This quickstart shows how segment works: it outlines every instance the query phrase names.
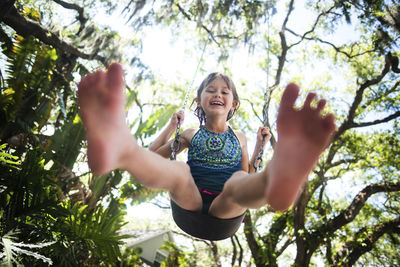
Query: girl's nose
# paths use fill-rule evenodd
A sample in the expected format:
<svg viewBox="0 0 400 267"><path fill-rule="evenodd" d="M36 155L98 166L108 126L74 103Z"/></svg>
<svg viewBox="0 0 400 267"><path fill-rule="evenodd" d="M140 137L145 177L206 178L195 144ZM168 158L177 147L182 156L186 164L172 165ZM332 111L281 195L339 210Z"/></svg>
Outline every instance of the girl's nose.
<svg viewBox="0 0 400 267"><path fill-rule="evenodd" d="M215 95L213 96L216 97L221 97L222 95L223 94L219 91L216 91Z"/></svg>

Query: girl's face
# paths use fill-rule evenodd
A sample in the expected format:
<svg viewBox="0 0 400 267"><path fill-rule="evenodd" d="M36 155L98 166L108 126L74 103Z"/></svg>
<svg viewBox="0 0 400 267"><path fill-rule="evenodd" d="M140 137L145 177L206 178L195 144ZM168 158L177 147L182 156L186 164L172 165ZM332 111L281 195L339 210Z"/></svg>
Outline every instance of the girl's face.
<svg viewBox="0 0 400 267"><path fill-rule="evenodd" d="M226 120L229 111L233 110L237 107L238 103L235 99L234 101L233 93L223 78L217 76L214 80L205 87L201 93L200 97L200 101L196 99L197 104L203 109L206 114L207 119L208 118L216 116L223 116Z"/></svg>

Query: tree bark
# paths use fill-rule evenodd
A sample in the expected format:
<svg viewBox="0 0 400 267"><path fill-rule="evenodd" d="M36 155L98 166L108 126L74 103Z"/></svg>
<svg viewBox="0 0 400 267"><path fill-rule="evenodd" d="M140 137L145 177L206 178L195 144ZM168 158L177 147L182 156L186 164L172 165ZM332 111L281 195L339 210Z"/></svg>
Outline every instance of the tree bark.
<svg viewBox="0 0 400 267"><path fill-rule="evenodd" d="M306 182L304 186L303 191L300 196L294 208L294 227L295 231L296 241L297 252L295 260L295 264L306 264L304 266L308 266L310 257L307 253L308 246L307 245L307 238L306 233L307 229L305 227L305 210L307 205L308 199L308 182Z"/></svg>
<svg viewBox="0 0 400 267"><path fill-rule="evenodd" d="M10 9L14 6L15 0L3 0L1 4L0 2L0 21L2 21L3 17L8 13Z"/></svg>
<svg viewBox="0 0 400 267"><path fill-rule="evenodd" d="M261 248L256 239L253 231L254 227L252 223L252 219L250 215L249 211L247 211L245 217L244 233L250 250L253 258L257 267L264 266L263 262L260 258L260 256Z"/></svg>

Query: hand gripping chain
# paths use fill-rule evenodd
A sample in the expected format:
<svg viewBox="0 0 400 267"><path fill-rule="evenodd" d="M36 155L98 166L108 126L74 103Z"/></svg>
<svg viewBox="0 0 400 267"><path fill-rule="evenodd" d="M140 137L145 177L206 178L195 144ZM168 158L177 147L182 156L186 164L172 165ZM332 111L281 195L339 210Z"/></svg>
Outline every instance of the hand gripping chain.
<svg viewBox="0 0 400 267"><path fill-rule="evenodd" d="M180 141L180 132L179 134L180 128L180 120L178 117L178 122L176 131L174 141L172 142L170 147L172 152L171 153L170 160L176 160L176 155L177 153L180 149L181 144Z"/></svg>
<svg viewBox="0 0 400 267"><path fill-rule="evenodd" d="M262 142L261 147L257 156L254 161L253 166L255 168L256 172L259 172L263 167L263 155L264 151L263 146L264 148L265 140L266 136L264 134Z"/></svg>

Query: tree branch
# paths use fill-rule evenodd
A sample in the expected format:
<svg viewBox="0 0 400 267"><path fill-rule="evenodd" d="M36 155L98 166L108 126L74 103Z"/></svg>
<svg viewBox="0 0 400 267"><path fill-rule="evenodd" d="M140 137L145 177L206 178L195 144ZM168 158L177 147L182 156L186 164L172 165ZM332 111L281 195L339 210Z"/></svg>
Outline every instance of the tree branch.
<svg viewBox="0 0 400 267"><path fill-rule="evenodd" d="M318 178L313 180L312 187L311 185L311 189L309 192L309 199L311 199L314 194L319 187L321 186L325 186L326 182L328 181L337 179L341 177L342 173L347 171L350 169L351 163L355 163L358 162L358 159L351 159L349 160L341 160L336 162L325 168L324 169L321 165L319 170L314 172ZM348 165L344 167L339 168L339 169L335 175L331 176L325 176L326 171L331 168L335 167L340 165L344 163L348 163ZM322 192L323 194L324 189L321 189L320 195Z"/></svg>
<svg viewBox="0 0 400 267"><path fill-rule="evenodd" d="M292 244L294 241L291 235L285 242L282 246L281 248L277 249L276 254L278 258L285 250L286 250L288 246Z"/></svg>
<svg viewBox="0 0 400 267"><path fill-rule="evenodd" d="M355 159L341 159L343 160L339 160L335 162L331 163L329 167L332 168L332 167L336 167L343 164L348 163L355 163L359 160Z"/></svg>
<svg viewBox="0 0 400 267"><path fill-rule="evenodd" d="M11 7L8 13L3 17L3 22L15 30L19 34L25 37L31 35L37 38L44 43L52 46L65 52L77 57L90 60L94 59L99 61L105 65L107 65L105 58L99 55L95 54L86 54L80 51L76 48L62 40L53 33L43 27L38 23L25 17L19 13L15 7Z"/></svg>
<svg viewBox="0 0 400 267"><path fill-rule="evenodd" d="M285 34L286 26L288 22L290 15L294 9L293 5L295 0L291 0L289 4L288 11L285 18L280 30L279 34L281 42L281 53L278 57L279 61L277 70L275 76L275 81L273 85L266 89L265 94L265 102L263 106L263 111L265 120L263 125L271 128L271 124L269 120L269 110L272 92L277 88L280 83L281 76L286 59L288 48ZM275 147L276 140L274 136L271 136L270 142L272 147Z"/></svg>
<svg viewBox="0 0 400 267"><path fill-rule="evenodd" d="M289 48L289 49L294 46L299 44L300 43L305 39L310 39L305 37L307 36L307 35L315 31L315 29L318 24L321 17L326 15L327 14L331 13L332 9L336 8L334 4L333 6L328 9L328 10L323 12L318 15L313 25L310 30L306 32L303 34L298 42L290 45ZM287 30L293 34L297 36L299 36L301 35L295 34L294 33L294 32L286 28L286 30Z"/></svg>
<svg viewBox="0 0 400 267"><path fill-rule="evenodd" d="M232 246L232 251L231 266L235 266L234 265L236 261L237 255L237 248L235 240L233 236L230 237L230 238Z"/></svg>
<svg viewBox="0 0 400 267"><path fill-rule="evenodd" d="M271 266L277 266L277 259L282 252L287 248L284 246L280 248L279 253L277 251L277 246L280 241L280 237L282 236L283 232L287 227L287 222L290 216L290 212L285 212L273 221L271 225L267 235L262 238L264 244L265 250L263 254L263 258L265 258L267 263Z"/></svg>
<svg viewBox="0 0 400 267"><path fill-rule="evenodd" d="M239 253L238 266L242 266L243 257L243 253L244 251L242 245L241 245L239 240L236 234L233 235L235 236L233 236L236 241L237 244L239 248Z"/></svg>
<svg viewBox="0 0 400 267"><path fill-rule="evenodd" d="M302 40L317 41L321 43L326 44L332 47L336 52L344 55L348 58L350 59L356 57L361 56L365 54L373 52L373 50L368 50L361 53L356 54L352 54L342 50L340 47L338 47L332 43L321 39L316 37L309 37L301 36L292 30L287 28L286 30L295 36L300 37L301 37ZM293 43L290 47L294 46L294 44Z"/></svg>
<svg viewBox="0 0 400 267"><path fill-rule="evenodd" d="M308 182L306 182L303 189L301 194L294 208L294 227L295 231L297 252L295 262L295 264L304 262L306 257L307 243L306 239L304 234L306 230L305 227L305 210L307 205L308 199Z"/></svg>
<svg viewBox="0 0 400 267"><path fill-rule="evenodd" d="M261 123L263 123L263 120L259 115L256 110L254 103L254 101L250 101L250 100L246 98L242 98L241 101L245 101L248 102L249 106L250 104L251 109L253 112L253 113L259 121Z"/></svg>
<svg viewBox="0 0 400 267"><path fill-rule="evenodd" d="M395 192L400 191L400 182L384 182L382 183L378 183L369 185L359 192L347 209L343 211L337 216L330 221L330 227L333 231L339 228L352 221L358 214L361 209L364 205L367 200L371 195L382 192Z"/></svg>
<svg viewBox="0 0 400 267"><path fill-rule="evenodd" d="M80 6L76 4L68 3L64 1L60 0L52 0L63 7L67 9L71 9L76 10L78 14L76 18L80 23L80 27L77 34L78 34L82 31L85 26L85 25L88 20L84 15L84 9Z"/></svg>
<svg viewBox="0 0 400 267"><path fill-rule="evenodd" d="M350 238L341 249L341 250L337 252L334 258L334 265L353 266L356 261L364 254L372 249L374 244L385 234L397 231L398 227L400 224L400 216L394 219L381 224L375 225L371 227L367 228L363 228L354 235L357 237L366 235L370 233L367 237L360 241L354 240L354 238ZM372 233L369 232L373 229Z"/></svg>
<svg viewBox="0 0 400 267"><path fill-rule="evenodd" d="M295 0L291 0L289 4L289 8L286 16L282 25L281 30L279 34L281 41L281 47L282 51L279 60L278 68L276 74L275 80L275 84L271 87L270 92L270 96L272 92L278 85L279 85L284 64L286 60L287 53L289 48L288 47L285 34L286 28L287 23L290 15L294 8L293 5Z"/></svg>
<svg viewBox="0 0 400 267"><path fill-rule="evenodd" d="M215 241L210 241L210 242L209 246L212 252L213 258L214 258L214 262L216 267L220 267L222 266L221 264L220 255L219 257L218 247Z"/></svg>
<svg viewBox="0 0 400 267"><path fill-rule="evenodd" d="M341 135L346 131L350 129L356 125L354 121L357 108L358 108L362 101L364 92L367 88L380 82L390 70L390 69L393 64L394 57L389 53L385 58L385 63L383 68L380 74L379 74L374 78L370 80L365 81L364 83L360 85L357 91L352 104L349 109L348 114L346 118L338 129L334 136L332 140L333 145L330 147L326 161L328 163L332 161L337 151L341 144L340 139Z"/></svg>
<svg viewBox="0 0 400 267"><path fill-rule="evenodd" d="M208 29L202 22L200 25L208 34L212 41L216 43L219 48L221 45L215 38L213 34L212 30ZM191 17L179 3L175 3L179 10L183 15L184 17L190 21L193 21Z"/></svg>
<svg viewBox="0 0 400 267"><path fill-rule="evenodd" d="M389 71L392 64L391 59L391 57L387 56L385 58L385 63L383 68L381 72L378 76L373 79L365 81L363 84L361 84L357 91L354 99L352 104L350 108L346 119L343 123L339 128L334 137L334 140L338 139L344 132L353 126L354 126L354 120L356 111L362 101L364 92L367 88L373 85L377 84L382 81L382 80Z"/></svg>
<svg viewBox="0 0 400 267"><path fill-rule="evenodd" d="M252 223L252 219L248 210L245 215L244 224L244 232L246 239L247 242L253 258L257 267L260 263L259 254L261 248L256 239L253 231L254 227Z"/></svg>
<svg viewBox="0 0 400 267"><path fill-rule="evenodd" d="M14 6L15 0L5 0L5 1L3 0L1 4L0 2L0 21L2 21L3 17L8 13L10 9Z"/></svg>
<svg viewBox="0 0 400 267"><path fill-rule="evenodd" d="M372 184L369 185L359 192L350 205L338 215L324 224L314 230L309 236L306 251L308 259L320 245L323 242L324 238L350 222L353 221L370 196L377 193L386 192L396 192L400 191L400 181L396 182L387 182ZM300 264L304 264L304 262L296 262Z"/></svg>
<svg viewBox="0 0 400 267"><path fill-rule="evenodd" d="M382 119L380 119L369 122L354 123L352 124L352 128L357 128L370 126L375 125L382 123L388 122L396 118L400 117L400 110Z"/></svg>

